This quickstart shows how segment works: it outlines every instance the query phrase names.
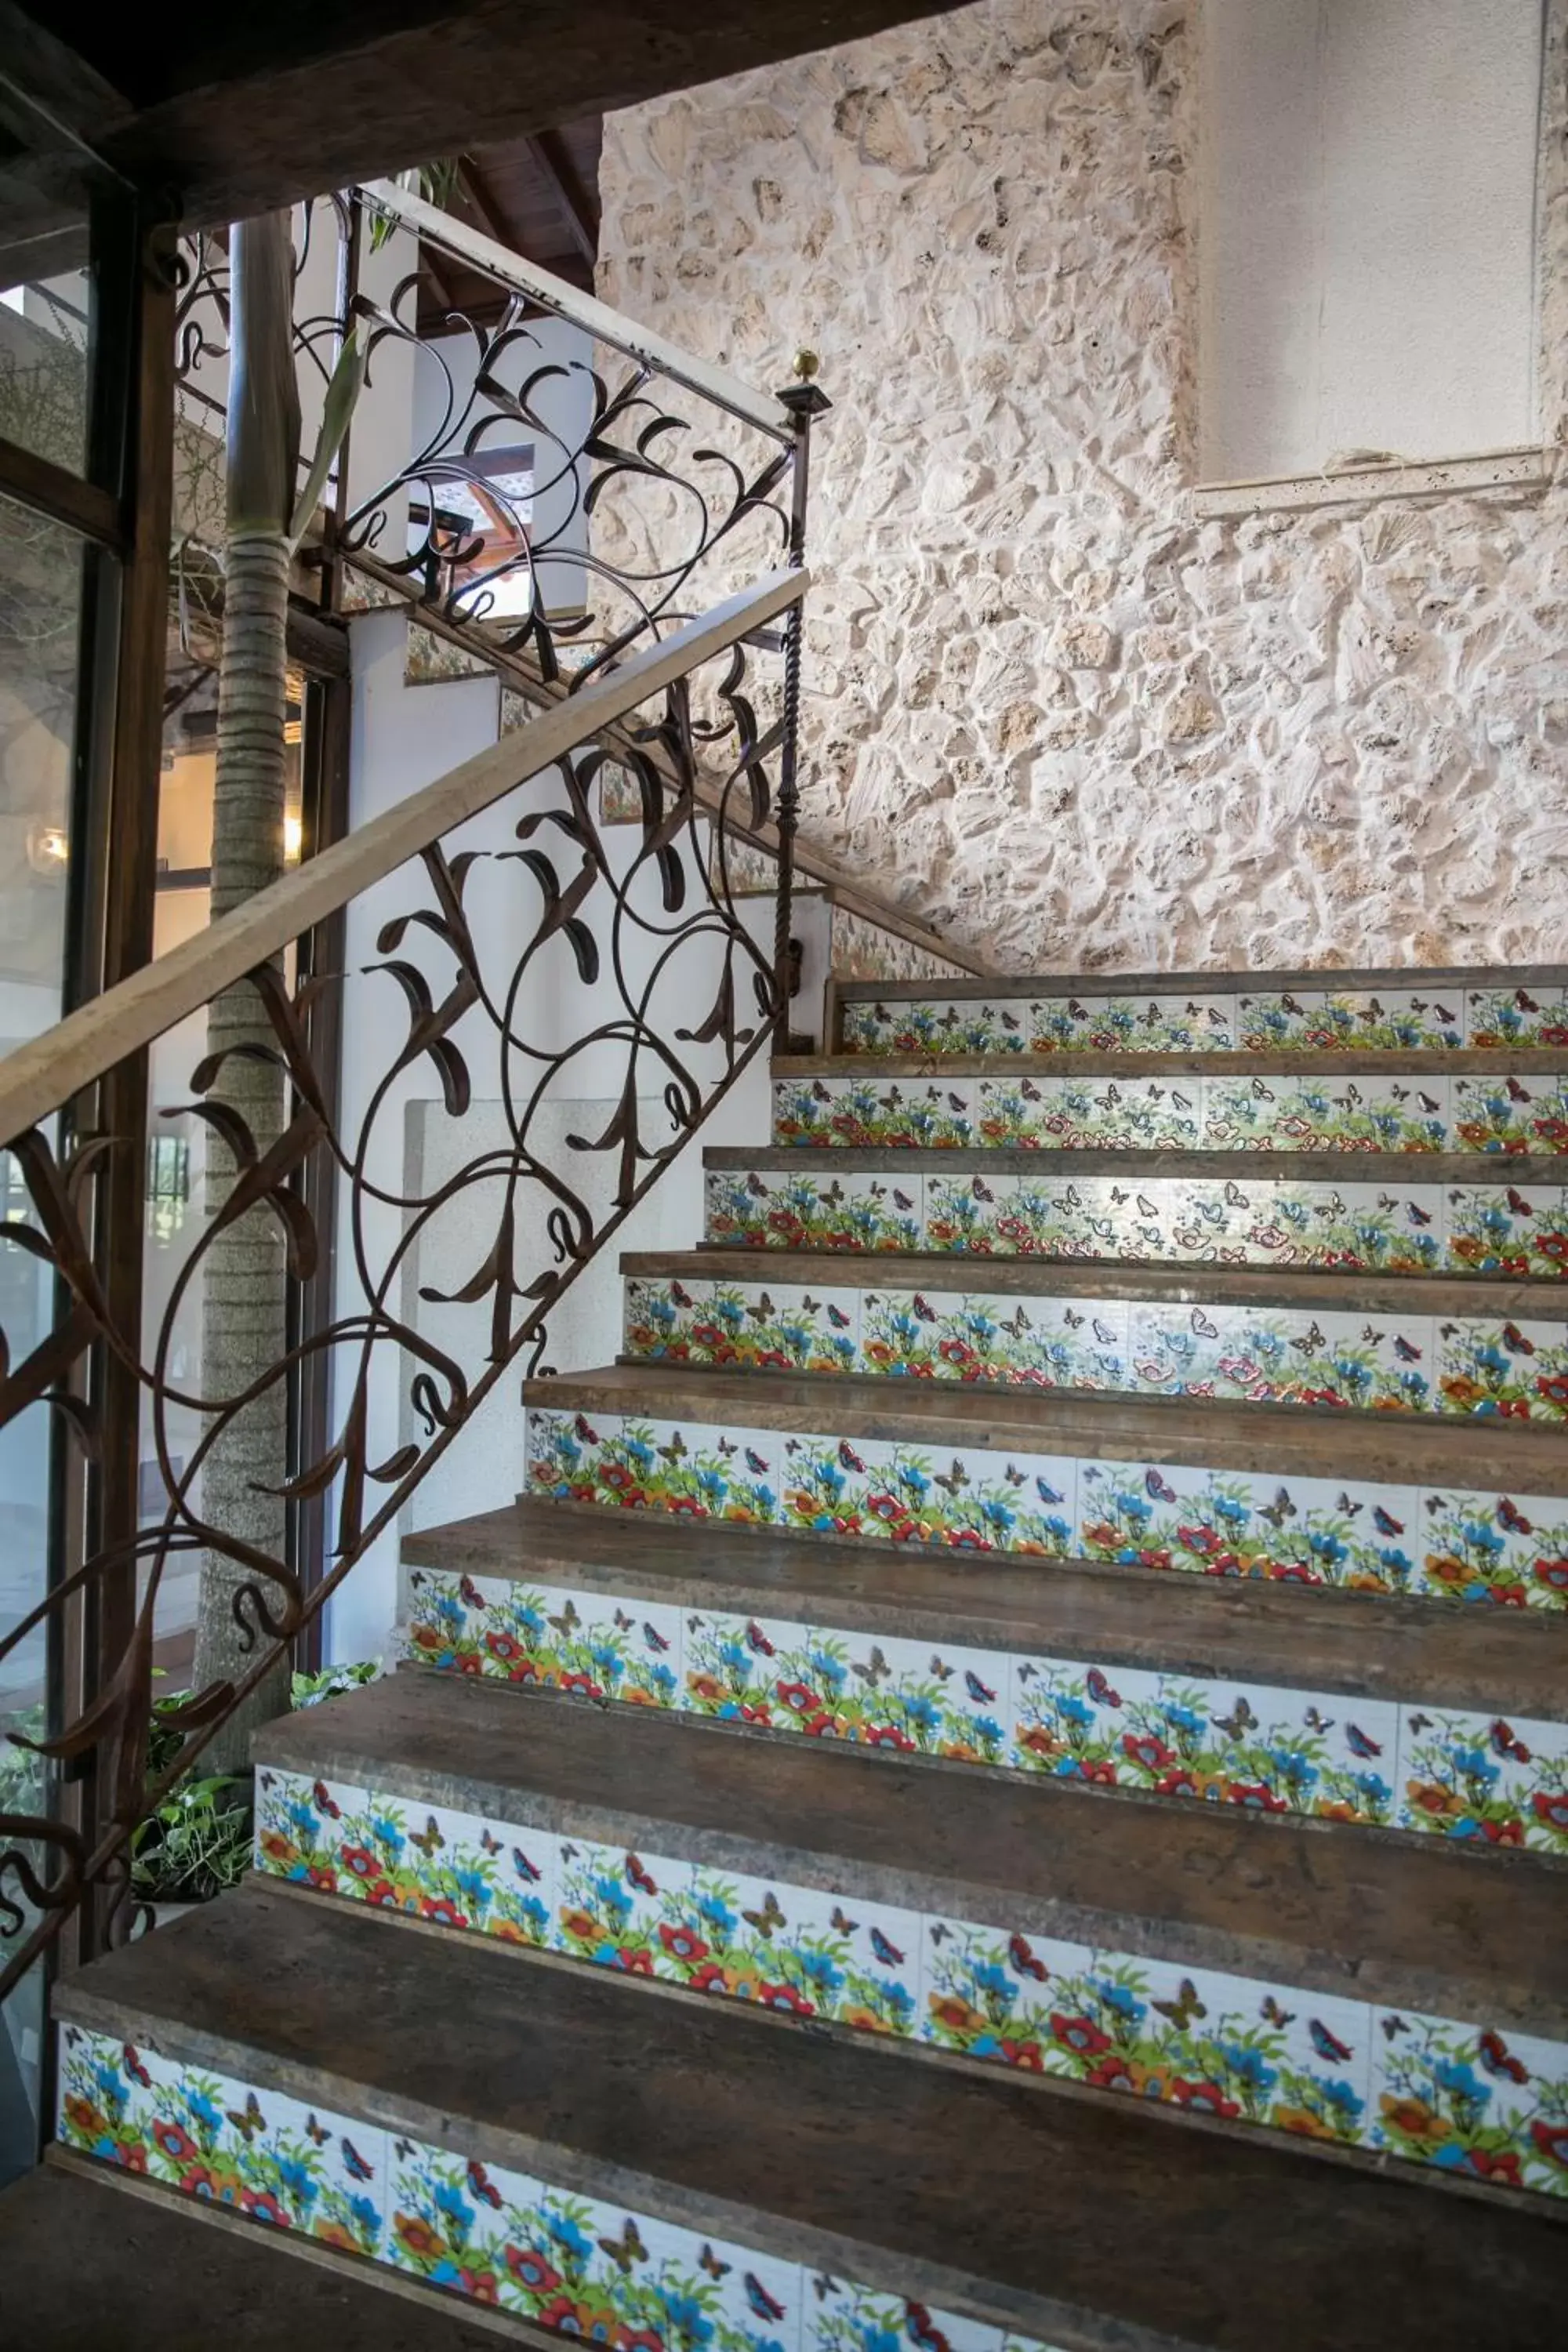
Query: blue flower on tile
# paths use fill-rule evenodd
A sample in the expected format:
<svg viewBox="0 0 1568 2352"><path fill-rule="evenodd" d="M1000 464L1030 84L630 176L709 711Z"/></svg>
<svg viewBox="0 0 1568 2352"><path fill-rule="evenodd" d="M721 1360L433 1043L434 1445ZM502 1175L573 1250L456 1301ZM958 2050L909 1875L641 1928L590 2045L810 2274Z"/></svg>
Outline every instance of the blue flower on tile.
<svg viewBox="0 0 1568 2352"><path fill-rule="evenodd" d="M647 1443L628 1434L623 1441L629 1457L645 1472L651 1470L655 1458L654 1451Z"/></svg>
<svg viewBox="0 0 1568 2352"><path fill-rule="evenodd" d="M1340 2118L1348 2123L1354 2122L1363 2113L1366 2102L1348 2083L1333 2079L1321 2080L1318 2086L1323 2097Z"/></svg>
<svg viewBox="0 0 1568 2352"><path fill-rule="evenodd" d="M688 2344L702 2345L710 2341L714 2333L714 2324L693 2295L665 2288L660 2294L669 2329ZM584 2252L592 2251L587 2241L581 2241Z"/></svg>
<svg viewBox="0 0 1568 2352"><path fill-rule="evenodd" d="M307 2206L314 2202L319 2193L319 2185L304 2163L278 2150L273 2157L279 2183L296 2201Z"/></svg>
<svg viewBox="0 0 1568 2352"><path fill-rule="evenodd" d="M1123 2021L1135 2025L1147 2015L1147 2004L1140 2002L1128 1986L1103 1979L1098 1983L1097 1990L1103 2005Z"/></svg>
<svg viewBox="0 0 1568 2352"><path fill-rule="evenodd" d="M372 1833L376 1843L387 1850L395 1858L402 1853L405 1843L405 1836L396 1824L390 1817L378 1815L372 1818Z"/></svg>
<svg viewBox="0 0 1568 2352"><path fill-rule="evenodd" d="M1272 1761L1281 1776L1299 1791L1310 1789L1320 1778L1319 1769L1307 1757L1298 1751L1284 1748L1272 1748L1268 1752Z"/></svg>
<svg viewBox="0 0 1568 2352"><path fill-rule="evenodd" d="M733 1640L726 1640L720 1644L720 1655L721 1663L749 1676L752 1664L750 1654L742 1644Z"/></svg>
<svg viewBox="0 0 1568 2352"><path fill-rule="evenodd" d="M973 1728L978 1738L983 1741L1000 1746L1005 1737L1002 1727L994 1719L988 1717L980 1717L975 1719Z"/></svg>
<svg viewBox="0 0 1568 2352"><path fill-rule="evenodd" d="M1409 1557L1397 1548L1381 1549L1377 1556L1380 1563L1397 1582L1404 1582L1412 1572L1413 1564Z"/></svg>
<svg viewBox="0 0 1568 2352"><path fill-rule="evenodd" d="M931 1480L913 1465L900 1465L898 1475L901 1484L910 1488L916 1496L922 1499L930 1491Z"/></svg>
<svg viewBox="0 0 1568 2352"><path fill-rule="evenodd" d="M184 2091L186 2105L193 2116L207 2129L216 2132L221 2128L224 2119L223 2112L220 2106L204 2094L187 2085Z"/></svg>
<svg viewBox="0 0 1568 2352"><path fill-rule="evenodd" d="M1340 1566L1349 1556L1348 1547L1331 1532L1321 1531L1308 1534L1308 1547L1310 1552L1331 1569Z"/></svg>
<svg viewBox="0 0 1568 2352"><path fill-rule="evenodd" d="M809 1985L820 1995L830 1995L841 1988L844 1981L843 1972L835 1966L830 1956L822 1952L805 1952L800 1955L800 1964L803 1974Z"/></svg>
<svg viewBox="0 0 1568 2352"><path fill-rule="evenodd" d="M1491 2087L1480 2082L1468 2063L1441 2058L1434 2065L1434 2078L1438 2087L1451 2096L1472 2102L1478 2108L1483 2108L1491 2101Z"/></svg>
<svg viewBox="0 0 1568 2352"><path fill-rule="evenodd" d="M906 1717L912 1725L921 1729L934 1730L941 1727L942 1710L934 1699L919 1692L905 1695L902 1703Z"/></svg>
<svg viewBox="0 0 1568 2352"><path fill-rule="evenodd" d="M582 2262L590 2260L594 2252L594 2242L567 2214L547 2215L547 2227L550 2236L570 2255Z"/></svg>
<svg viewBox="0 0 1568 2352"><path fill-rule="evenodd" d="M543 1635L546 1625L546 1619L543 1613L525 1602L518 1602L513 1605L512 1613L517 1621L531 1633L536 1636Z"/></svg>
<svg viewBox="0 0 1568 2352"><path fill-rule="evenodd" d="M822 1680L837 1690L842 1687L847 1679L847 1667L838 1659L820 1651L812 1651L810 1654L810 1664Z"/></svg>
<svg viewBox="0 0 1568 2352"><path fill-rule="evenodd" d="M1071 1695L1065 1695L1054 1699L1055 1709L1060 1719L1081 1727L1091 1727L1097 1720L1096 1711L1092 1706Z"/></svg>
<svg viewBox="0 0 1568 2352"><path fill-rule="evenodd" d="M1466 1542L1471 1547L1493 1558L1500 1556L1505 1549L1505 1540L1489 1523L1466 1522L1462 1528Z"/></svg>
<svg viewBox="0 0 1568 2352"><path fill-rule="evenodd" d="M633 1907L632 1897L622 1884L616 1879L599 1877L595 1880L595 1894L604 1905L622 1917L629 1915Z"/></svg>
<svg viewBox="0 0 1568 2352"><path fill-rule="evenodd" d="M1392 1789L1376 1772L1368 1770L1356 1775L1354 1784L1357 1790L1370 1807L1376 1808L1387 1803L1392 1798Z"/></svg>
<svg viewBox="0 0 1568 2352"><path fill-rule="evenodd" d="M466 2239L472 2228L476 2216L476 2210L468 2203L454 2183L438 2181L435 2187L434 2200L438 2210L455 2225L462 2239Z"/></svg>
<svg viewBox="0 0 1568 2352"><path fill-rule="evenodd" d="M1278 2079L1278 2071L1268 2064L1261 2052L1255 2048L1236 2044L1221 2045L1228 2065L1237 2079L1247 2089L1263 2095L1272 2089Z"/></svg>
<svg viewBox="0 0 1568 2352"><path fill-rule="evenodd" d="M1497 1782L1500 1776L1500 1768L1491 1762L1482 1750L1476 1748L1457 1748L1452 1750L1454 1768L1465 1778L1489 1786Z"/></svg>
<svg viewBox="0 0 1568 2352"><path fill-rule="evenodd" d="M699 1896L697 1903L698 1912L721 1938L728 1939L738 1924L737 1916L715 1895L709 1894Z"/></svg>
<svg viewBox="0 0 1568 2352"><path fill-rule="evenodd" d="M1207 1730L1207 1717L1203 1714L1175 1703L1167 1703L1163 1710L1166 1720L1176 1728L1201 1735Z"/></svg>
<svg viewBox="0 0 1568 2352"><path fill-rule="evenodd" d="M1224 1495L1214 1496L1212 1508L1215 1517L1237 1528L1244 1527L1251 1516L1251 1507L1247 1504Z"/></svg>

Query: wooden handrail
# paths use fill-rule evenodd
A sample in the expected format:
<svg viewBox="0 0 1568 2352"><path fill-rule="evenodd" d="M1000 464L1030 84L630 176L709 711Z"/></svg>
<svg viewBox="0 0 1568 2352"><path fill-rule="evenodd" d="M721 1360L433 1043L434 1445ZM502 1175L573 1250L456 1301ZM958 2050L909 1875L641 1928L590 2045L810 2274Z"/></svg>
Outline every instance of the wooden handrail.
<svg viewBox="0 0 1568 2352"><path fill-rule="evenodd" d="M605 343L782 442L791 443L795 436L791 414L776 396L760 393L731 373L684 350L575 287L525 260L501 244L408 191L384 180L363 187L358 193L371 205L433 245L531 301L576 324L596 341Z"/></svg>
<svg viewBox="0 0 1568 2352"><path fill-rule="evenodd" d="M296 939L465 822L645 703L651 696L801 600L811 580L803 567L769 575L451 771L333 845L0 1061L0 1139L10 1141L51 1115L76 1094L273 957Z"/></svg>

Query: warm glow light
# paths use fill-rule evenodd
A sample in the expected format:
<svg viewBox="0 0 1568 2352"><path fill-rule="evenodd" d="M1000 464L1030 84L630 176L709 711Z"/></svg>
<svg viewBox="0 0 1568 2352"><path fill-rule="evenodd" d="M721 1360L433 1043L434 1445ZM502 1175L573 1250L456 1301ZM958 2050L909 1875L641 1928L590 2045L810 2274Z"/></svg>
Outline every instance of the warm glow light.
<svg viewBox="0 0 1568 2352"><path fill-rule="evenodd" d="M284 850L286 862L295 862L300 858L302 845L302 821L300 815L289 814L284 817Z"/></svg>
<svg viewBox="0 0 1568 2352"><path fill-rule="evenodd" d="M28 863L40 874L58 875L63 871L68 862L68 838L65 828L53 824L37 824L30 829L26 845Z"/></svg>

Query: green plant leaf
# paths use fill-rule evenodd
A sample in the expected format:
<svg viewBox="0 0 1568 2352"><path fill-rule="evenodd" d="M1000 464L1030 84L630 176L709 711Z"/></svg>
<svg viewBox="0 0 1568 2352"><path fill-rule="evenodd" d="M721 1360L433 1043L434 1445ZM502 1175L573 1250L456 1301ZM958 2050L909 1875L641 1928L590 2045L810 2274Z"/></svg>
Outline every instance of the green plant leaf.
<svg viewBox="0 0 1568 2352"><path fill-rule="evenodd" d="M311 465L293 514L289 534L290 550L297 548L313 515L332 465L345 439L364 380L366 359L357 320L346 336L325 395L321 431Z"/></svg>

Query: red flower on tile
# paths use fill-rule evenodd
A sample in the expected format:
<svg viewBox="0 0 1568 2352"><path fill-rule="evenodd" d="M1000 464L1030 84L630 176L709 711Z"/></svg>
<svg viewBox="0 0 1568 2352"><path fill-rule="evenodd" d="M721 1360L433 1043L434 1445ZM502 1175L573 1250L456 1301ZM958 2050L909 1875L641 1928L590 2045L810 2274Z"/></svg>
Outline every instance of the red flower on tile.
<svg viewBox="0 0 1568 2352"><path fill-rule="evenodd" d="M1140 2087L1131 2070L1129 2062L1119 2053L1112 2053L1100 2060L1084 2077L1086 2084L1091 2086L1137 2095Z"/></svg>
<svg viewBox="0 0 1568 2352"><path fill-rule="evenodd" d="M243 2210L254 2218L277 2227L289 2228L292 2226L291 2217L271 2192L246 2189L241 2192L240 2201Z"/></svg>
<svg viewBox="0 0 1568 2352"><path fill-rule="evenodd" d="M503 1632L491 1631L486 1633L484 1640L486 1648L491 1656L502 1662L510 1662L523 1655L523 1647L513 1636Z"/></svg>
<svg viewBox="0 0 1568 2352"><path fill-rule="evenodd" d="M483 2304L493 2305L499 2305L499 2286L494 2273L460 2268L458 2274L458 2287L466 2295Z"/></svg>
<svg viewBox="0 0 1568 2352"><path fill-rule="evenodd" d="M160 2151L172 2162L186 2162L199 2155L198 2147L181 2126L165 2119L155 2119L152 2126L152 2136Z"/></svg>
<svg viewBox="0 0 1568 2352"><path fill-rule="evenodd" d="M419 1906L420 1915L434 1921L458 1928L466 1928L468 1925L466 1916L448 1898L425 1897L420 1900Z"/></svg>
<svg viewBox="0 0 1568 2352"><path fill-rule="evenodd" d="M954 1338L941 1341L938 1350L944 1361L956 1365L967 1365L975 1361L975 1351L966 1343Z"/></svg>
<svg viewBox="0 0 1568 2352"><path fill-rule="evenodd" d="M1523 1843L1523 1823L1516 1815L1501 1822L1487 1821L1480 1824L1483 1836L1487 1842L1504 1846L1520 1847Z"/></svg>
<svg viewBox="0 0 1568 2352"><path fill-rule="evenodd" d="M333 1893L337 1891L337 1874L331 1866L310 1866L307 1873L307 1883L321 1891Z"/></svg>
<svg viewBox="0 0 1568 2352"><path fill-rule="evenodd" d="M889 1725L873 1725L863 1727L862 1743L876 1747L890 1748L906 1752L914 1750L916 1742L897 1727Z"/></svg>
<svg viewBox="0 0 1568 2352"><path fill-rule="evenodd" d="M758 1987L758 1998L762 2004L799 2016L813 2016L816 2012L814 2006L789 1985L763 1983Z"/></svg>
<svg viewBox="0 0 1568 2352"><path fill-rule="evenodd" d="M651 1977L653 1973L653 1956L648 1949L622 1947L616 1949L616 1962L623 1972L640 1974Z"/></svg>
<svg viewBox="0 0 1568 2352"><path fill-rule="evenodd" d="M1568 1834L1568 1795L1541 1790L1531 1796L1531 1808L1538 1819L1550 1828L1561 1833Z"/></svg>
<svg viewBox="0 0 1568 2352"><path fill-rule="evenodd" d="M1206 1526L1190 1526L1179 1524L1177 1532L1180 1541L1187 1549L1205 1556L1223 1549L1223 1539L1216 1529Z"/></svg>
<svg viewBox="0 0 1568 2352"><path fill-rule="evenodd" d="M578 1672L569 1672L561 1675L559 1687L563 1691L579 1693L595 1700L602 1700L605 1696L604 1691L588 1675Z"/></svg>
<svg viewBox="0 0 1568 2352"><path fill-rule="evenodd" d="M1000 2045L1002 2055L1006 2063L1026 2071L1043 2072L1043 2056L1039 2042L1034 2040L1015 2041L1003 2039Z"/></svg>
<svg viewBox="0 0 1568 2352"><path fill-rule="evenodd" d="M1537 2116L1531 2123L1531 2137L1539 2153L1552 2163L1568 2170L1568 2124L1557 2123Z"/></svg>
<svg viewBox="0 0 1568 2352"><path fill-rule="evenodd" d="M695 1964L709 1958L710 1948L693 1929L681 1925L661 1924L658 1932L666 1950L677 1960L686 1964Z"/></svg>
<svg viewBox="0 0 1568 2352"><path fill-rule="evenodd" d="M689 1980L689 1988L702 1991L724 1990L725 1970L721 1964L710 1960L695 1970Z"/></svg>
<svg viewBox="0 0 1568 2352"><path fill-rule="evenodd" d="M1538 1374L1535 1385L1538 1393L1561 1409L1568 1411L1568 1376L1558 1374Z"/></svg>
<svg viewBox="0 0 1568 2352"><path fill-rule="evenodd" d="M482 1660L476 1654L462 1656L457 1663L457 1670L459 1674L472 1675L481 1675L483 1671Z"/></svg>
<svg viewBox="0 0 1568 2352"><path fill-rule="evenodd" d="M1558 1264L1568 1264L1568 1233L1552 1232L1538 1236L1537 1247L1542 1255Z"/></svg>
<svg viewBox="0 0 1568 2352"><path fill-rule="evenodd" d="M1154 1786L1153 1792L1178 1797L1200 1797L1203 1791L1195 1776L1188 1768L1182 1767L1166 1773Z"/></svg>
<svg viewBox="0 0 1568 2352"><path fill-rule="evenodd" d="M1239 2104L1226 2098L1218 2085L1206 2081L1190 2082L1177 2076L1170 2084L1170 2096L1173 2102L1196 2113L1207 2114L1225 2120L1234 2120L1240 2112Z"/></svg>
<svg viewBox="0 0 1568 2352"><path fill-rule="evenodd" d="M1053 2035L1058 2043L1079 2056L1097 2057L1110 2048L1110 2038L1091 2020L1084 2016L1068 2016L1054 2011L1049 2019Z"/></svg>
<svg viewBox="0 0 1568 2352"><path fill-rule="evenodd" d="M974 1550L990 1551L994 1547L975 1530L961 1529L951 1532L947 1538L949 1548Z"/></svg>
<svg viewBox="0 0 1568 2352"><path fill-rule="evenodd" d="M535 2294L546 2294L561 2284L561 2275L543 2255L535 2251L507 2244L503 2251L503 2258L509 2270L521 2285Z"/></svg>
<svg viewBox="0 0 1568 2352"><path fill-rule="evenodd" d="M821 1702L816 1694L806 1685L799 1682L781 1681L775 1685L775 1695L780 1703L790 1712L798 1716L807 1716L820 1711Z"/></svg>
<svg viewBox="0 0 1568 2352"><path fill-rule="evenodd" d="M1478 2147L1465 2151L1461 2168L1484 2179L1500 2181L1515 2188L1522 2188L1519 2154L1512 2150L1491 2152Z"/></svg>
<svg viewBox="0 0 1568 2352"><path fill-rule="evenodd" d="M1252 1784L1235 1782L1228 1785L1226 1790L1226 1801L1250 1809L1269 1812L1283 1812L1289 1810L1286 1801L1277 1795L1264 1784Z"/></svg>
<svg viewBox="0 0 1568 2352"><path fill-rule="evenodd" d="M357 1878L368 1880L380 1878L382 1866L374 1854L363 1846L345 1846L341 1849L342 1862L350 1874Z"/></svg>
<svg viewBox="0 0 1568 2352"><path fill-rule="evenodd" d="M1155 1772L1173 1764L1177 1760L1175 1752L1155 1735L1124 1734L1121 1744L1123 1753L1132 1761L1150 1772Z"/></svg>
<svg viewBox="0 0 1568 2352"><path fill-rule="evenodd" d="M214 2201L227 2205L237 2203L237 2184L231 2179L222 2179L205 2164L198 2164L188 2168L181 2178L178 2186L181 2191L205 2201Z"/></svg>
<svg viewBox="0 0 1568 2352"><path fill-rule="evenodd" d="M1079 1759L1076 1767L1076 1775L1083 1781L1097 1785L1116 1785L1115 1765L1109 1759Z"/></svg>
<svg viewBox="0 0 1568 2352"><path fill-rule="evenodd" d="M390 1881L384 1877L379 1877L367 1886L366 1898L368 1903L376 1907L399 1907L399 1898L395 1889Z"/></svg>

